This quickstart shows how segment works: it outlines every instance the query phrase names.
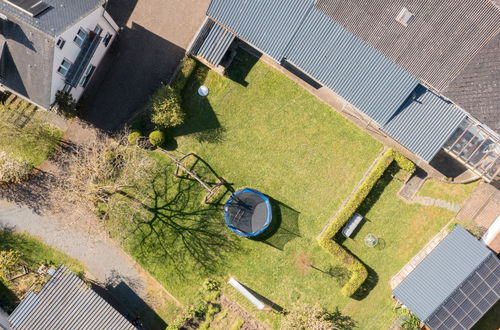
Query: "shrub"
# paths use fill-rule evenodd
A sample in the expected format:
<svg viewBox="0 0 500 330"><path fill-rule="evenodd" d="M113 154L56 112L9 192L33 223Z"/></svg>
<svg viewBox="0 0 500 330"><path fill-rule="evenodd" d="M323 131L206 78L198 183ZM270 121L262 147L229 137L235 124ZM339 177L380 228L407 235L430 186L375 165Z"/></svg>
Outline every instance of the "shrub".
<svg viewBox="0 0 500 330"><path fill-rule="evenodd" d="M368 272L362 263L348 252L340 245L333 240L333 238L349 220L371 191L374 186L384 173L392 162L396 161L398 165L404 170L411 173L415 170L415 165L400 153L390 148L381 157L368 175L342 209L332 221L323 233L318 239L318 243L330 254L334 257L340 259L351 273L351 277L341 290L342 294L348 296L352 296L361 286L368 276Z"/></svg>
<svg viewBox="0 0 500 330"><path fill-rule="evenodd" d="M18 252L20 251L12 250L2 250L4 251L0 251L0 276L3 280L7 280L10 275L15 269L19 264L20 256L22 255Z"/></svg>
<svg viewBox="0 0 500 330"><path fill-rule="evenodd" d="M218 291L220 287L219 283L217 280L211 279L207 279L203 284L203 289L210 292L211 291Z"/></svg>
<svg viewBox="0 0 500 330"><path fill-rule="evenodd" d="M392 150L394 160L398 165L399 167L410 174L414 172L416 168L415 164L399 152L393 149L389 149Z"/></svg>
<svg viewBox="0 0 500 330"><path fill-rule="evenodd" d="M128 134L127 139L129 144L132 145L137 145L138 142L142 135L140 131L136 130L133 130L132 132Z"/></svg>
<svg viewBox="0 0 500 330"><path fill-rule="evenodd" d="M169 86L162 85L151 97L149 109L151 113L151 121L160 127L167 128L175 127L181 125L184 121L185 116L182 110L181 103L181 98L178 92Z"/></svg>
<svg viewBox="0 0 500 330"><path fill-rule="evenodd" d="M179 71L175 80L172 85L173 89L177 91L180 94L186 85L189 78L195 69L197 65L197 64L196 60L190 57L185 57L182 61L180 70Z"/></svg>
<svg viewBox="0 0 500 330"><path fill-rule="evenodd" d="M57 106L57 112L66 118L73 118L77 116L78 112L77 107L77 103L76 101L69 92L65 92L61 90L56 92L55 103Z"/></svg>
<svg viewBox="0 0 500 330"><path fill-rule="evenodd" d="M153 145L154 147L158 147L162 145L165 141L165 135L162 131L156 130L149 134L149 140L152 146Z"/></svg>
<svg viewBox="0 0 500 330"><path fill-rule="evenodd" d="M1 151L0 154L0 182L7 183L18 183L26 179L29 175L33 167L27 162L22 161L14 159L8 156L5 152Z"/></svg>

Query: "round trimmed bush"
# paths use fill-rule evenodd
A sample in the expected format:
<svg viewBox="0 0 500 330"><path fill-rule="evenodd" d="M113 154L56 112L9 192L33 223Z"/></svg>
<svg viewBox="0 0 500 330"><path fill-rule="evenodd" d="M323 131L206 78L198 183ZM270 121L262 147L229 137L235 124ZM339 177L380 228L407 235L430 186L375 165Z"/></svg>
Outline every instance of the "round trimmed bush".
<svg viewBox="0 0 500 330"><path fill-rule="evenodd" d="M149 140L152 146L157 147L158 147L164 144L165 140L165 135L162 131L156 130L149 134Z"/></svg>
<svg viewBox="0 0 500 330"><path fill-rule="evenodd" d="M139 140L142 135L140 131L136 130L133 130L132 132L128 134L127 138L130 145L135 145L137 144Z"/></svg>

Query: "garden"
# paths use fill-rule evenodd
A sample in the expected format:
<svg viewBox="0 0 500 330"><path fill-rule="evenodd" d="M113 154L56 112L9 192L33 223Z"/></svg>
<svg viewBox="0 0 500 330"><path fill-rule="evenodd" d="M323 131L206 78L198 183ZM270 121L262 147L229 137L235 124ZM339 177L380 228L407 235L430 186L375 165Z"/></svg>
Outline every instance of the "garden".
<svg viewBox="0 0 500 330"><path fill-rule="evenodd" d="M102 213L113 236L121 242L124 248L170 292L182 302L189 305L207 278L217 278L222 284L230 275L261 296L276 310L289 309L298 304L318 304L332 312L338 308L355 321L360 328L388 328L395 318L389 284L390 278L452 218L453 212L439 208L405 203L396 196L410 170L392 150L384 151L382 145L284 75L244 52L240 52L226 75L222 76L195 62L192 73L181 72L181 88L175 91L161 87L165 98L174 93L182 100L182 120L174 125L166 124L161 129L166 138L163 146L177 158L193 152L198 160L189 164L190 168L211 183L223 177L227 190L208 204L203 203L206 192L192 177L174 178L175 164L162 153L145 151L150 162L151 170L110 197L107 208ZM244 187L255 188L269 196L274 206L273 217L279 225L274 233L260 239L245 239L231 233L224 223L222 204L232 191ZM343 290L353 277L353 268L347 267L345 258L337 258L317 243L320 234L375 160L384 163L373 177L369 176L369 186L352 204L349 214L355 211L367 218L352 238L344 240L336 236L338 228L329 232L329 237L365 271L360 289ZM260 320L276 328L283 319L282 313L258 312L231 288L223 285L220 292L238 303ZM375 248L366 247L363 238L373 232L380 240ZM139 119L133 127L146 136L148 125ZM201 84L210 88L207 98L196 93Z"/></svg>
<svg viewBox="0 0 500 330"><path fill-rule="evenodd" d="M51 155L57 148L63 135L62 131L47 122L45 112L37 109L35 106L17 97L13 94L1 94L0 98L4 99L0 105L0 165L2 169L0 181L10 181L17 182L23 179L34 167L39 165Z"/></svg>
<svg viewBox="0 0 500 330"><path fill-rule="evenodd" d="M4 310L10 313L17 305L27 292L31 290L35 291L41 288L46 281L48 277L39 274L46 273L48 268L52 267L56 268L63 264L74 272L79 275L83 275L84 269L82 265L77 261L58 251L46 245L36 238L26 234L14 232L7 228L0 229L0 307Z"/></svg>

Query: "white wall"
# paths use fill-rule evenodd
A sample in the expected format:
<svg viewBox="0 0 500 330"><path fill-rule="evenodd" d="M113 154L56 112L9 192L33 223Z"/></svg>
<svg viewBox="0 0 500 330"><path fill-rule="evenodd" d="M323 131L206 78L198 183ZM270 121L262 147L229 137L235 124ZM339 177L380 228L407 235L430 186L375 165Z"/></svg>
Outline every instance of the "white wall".
<svg viewBox="0 0 500 330"><path fill-rule="evenodd" d="M105 11L101 6L93 12L71 27L59 36L55 38L54 43L62 37L66 42L63 49L59 49L55 44L51 91L51 105L55 100L55 96L56 92L64 87L65 83L65 79L62 75L58 73L58 69L63 60L66 59L73 63L76 59L81 49L73 40L80 28L87 32L94 30L97 24L102 28L101 37L104 38L108 32L113 36L107 47L101 41L89 64L97 67L114 40L118 29L117 25ZM79 83L78 87L71 90L71 93L77 101L80 97L85 89Z"/></svg>

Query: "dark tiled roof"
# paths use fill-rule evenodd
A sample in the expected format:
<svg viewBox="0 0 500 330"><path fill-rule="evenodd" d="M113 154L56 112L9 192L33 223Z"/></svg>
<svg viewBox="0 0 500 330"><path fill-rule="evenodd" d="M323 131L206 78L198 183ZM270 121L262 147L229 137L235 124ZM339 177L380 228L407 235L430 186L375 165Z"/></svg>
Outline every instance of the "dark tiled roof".
<svg viewBox="0 0 500 330"><path fill-rule="evenodd" d="M439 91L443 90L462 70L483 46L500 31L500 9L488 0L451 0L447 1L437 0L422 1L418 0L318 0L315 6L328 15L337 22L418 78ZM402 8L406 8L415 15L406 28L395 20Z"/></svg>
<svg viewBox="0 0 500 330"><path fill-rule="evenodd" d="M484 47L480 51L467 66L451 83L443 93L447 97L459 105L474 117L500 134L500 33Z"/></svg>
<svg viewBox="0 0 500 330"><path fill-rule="evenodd" d="M0 3L0 12L4 14L8 17L27 24L52 36L56 36L58 35L90 13L104 3L104 0L45 0L43 1L52 7L37 16L38 17L32 17L26 14L12 6L2 1Z"/></svg>
<svg viewBox="0 0 500 330"><path fill-rule="evenodd" d="M131 330L137 329L132 324L72 272L63 266L61 266L38 293L29 292L9 317L13 330L49 329L54 330L81 329L98 329Z"/></svg>
<svg viewBox="0 0 500 330"><path fill-rule="evenodd" d="M53 57L54 53L53 44L46 41L46 36L41 32L30 25L22 24L18 24L10 20L0 20L0 28L3 32L0 35L0 41L5 42L4 49L2 55L2 84L22 95L28 98L33 102L45 108L49 108L50 104L50 94L53 65Z"/></svg>

